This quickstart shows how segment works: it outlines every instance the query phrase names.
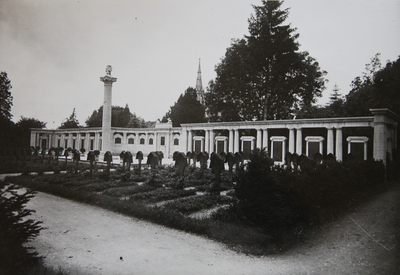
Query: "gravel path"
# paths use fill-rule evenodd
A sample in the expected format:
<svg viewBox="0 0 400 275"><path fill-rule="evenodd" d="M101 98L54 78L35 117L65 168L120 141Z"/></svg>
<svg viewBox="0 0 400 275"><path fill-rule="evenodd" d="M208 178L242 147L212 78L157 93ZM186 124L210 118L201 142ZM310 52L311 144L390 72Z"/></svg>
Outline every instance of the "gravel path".
<svg viewBox="0 0 400 275"><path fill-rule="evenodd" d="M78 203L40 192L29 202L28 208L38 211L33 215L34 219L43 221L43 226L47 227L33 243L40 254L44 256L47 264L64 269L72 274L252 274L400 274L400 268L396 265L400 260L398 256L399 248L396 244L399 239L398 228L400 194L397 190L382 195L376 200L333 223L327 225L313 233L311 237L301 245L283 254L265 257L252 257L239 254L227 249L222 245L204 238L173 230L101 209L96 207Z"/></svg>

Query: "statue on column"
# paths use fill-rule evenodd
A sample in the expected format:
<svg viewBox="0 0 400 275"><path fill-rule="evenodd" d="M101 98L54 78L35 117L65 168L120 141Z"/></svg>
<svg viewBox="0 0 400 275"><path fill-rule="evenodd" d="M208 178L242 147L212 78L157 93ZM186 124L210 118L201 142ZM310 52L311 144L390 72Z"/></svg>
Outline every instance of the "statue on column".
<svg viewBox="0 0 400 275"><path fill-rule="evenodd" d="M106 75L111 76L112 68L112 66L111 65L107 65L106 70L105 68L106 74Z"/></svg>

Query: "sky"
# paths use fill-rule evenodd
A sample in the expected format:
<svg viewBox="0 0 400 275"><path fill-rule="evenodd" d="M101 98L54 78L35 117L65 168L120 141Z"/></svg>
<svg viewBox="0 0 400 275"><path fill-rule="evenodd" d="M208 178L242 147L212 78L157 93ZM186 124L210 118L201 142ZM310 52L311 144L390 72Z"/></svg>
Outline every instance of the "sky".
<svg viewBox="0 0 400 275"><path fill-rule="evenodd" d="M203 84L204 89L216 76L214 69L224 56L233 39L239 39L248 34L248 20L254 11L252 5L261 5L261 0L99 0L0 0L0 71L6 71L13 87L11 91L13 98L12 115L15 123L23 116L46 122L48 129L55 129L75 110L80 124L85 126L85 120L103 104L104 85L99 78L104 75L107 64L113 67L112 76L118 79L113 85L112 105L123 106L128 105L132 113L148 121L160 120L188 87L195 87L200 58ZM308 51L319 63L321 69L328 72L326 89L318 103L323 105L327 102L335 84L340 88L339 92L345 95L349 92L351 81L363 73L365 66L376 53L380 53L383 66L387 60L396 61L400 54L400 0L286 0L281 8L290 8L286 23L297 29L301 51Z"/></svg>

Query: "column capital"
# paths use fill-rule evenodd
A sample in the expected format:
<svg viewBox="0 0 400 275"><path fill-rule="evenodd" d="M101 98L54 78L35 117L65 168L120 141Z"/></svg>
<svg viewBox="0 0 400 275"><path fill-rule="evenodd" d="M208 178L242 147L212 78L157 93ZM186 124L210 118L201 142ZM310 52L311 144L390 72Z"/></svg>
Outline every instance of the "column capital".
<svg viewBox="0 0 400 275"><path fill-rule="evenodd" d="M112 83L117 81L117 78L109 76L103 76L105 77L100 77L100 81L104 82L105 85L108 84Z"/></svg>

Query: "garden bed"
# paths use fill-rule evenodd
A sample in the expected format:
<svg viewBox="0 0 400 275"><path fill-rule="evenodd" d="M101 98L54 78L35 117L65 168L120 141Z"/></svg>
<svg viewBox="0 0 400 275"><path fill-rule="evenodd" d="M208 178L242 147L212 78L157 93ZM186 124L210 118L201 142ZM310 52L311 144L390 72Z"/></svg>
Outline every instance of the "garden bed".
<svg viewBox="0 0 400 275"><path fill-rule="evenodd" d="M222 242L243 252L255 254L266 254L282 251L301 239L306 229L318 226L342 214L385 189L384 179L380 163L366 163L361 164L322 166L312 171L290 172L278 167L260 167L268 172L258 171L252 176L243 170L239 178L242 184L236 184L226 181L221 182L222 197L210 194L210 188L213 184L213 176L209 170L202 172L195 168L187 169L184 180L181 182L173 166L165 166L156 170L142 170L140 176L138 171L124 172L119 168L109 174L99 172L92 174L85 170L79 172L69 171L65 174L18 176L7 178L6 181L37 190L112 210L127 215L177 229L206 236L212 239ZM227 179L225 171L221 178ZM245 236L238 232L246 232ZM254 169L249 166L247 171Z"/></svg>

